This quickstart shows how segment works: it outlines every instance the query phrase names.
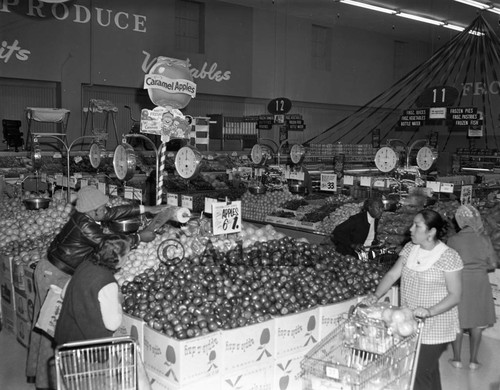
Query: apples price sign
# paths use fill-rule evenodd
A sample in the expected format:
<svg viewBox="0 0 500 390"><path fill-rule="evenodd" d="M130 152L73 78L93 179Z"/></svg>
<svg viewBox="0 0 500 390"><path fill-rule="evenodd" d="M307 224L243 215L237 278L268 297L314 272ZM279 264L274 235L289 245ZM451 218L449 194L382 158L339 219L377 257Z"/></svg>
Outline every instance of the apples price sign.
<svg viewBox="0 0 500 390"><path fill-rule="evenodd" d="M241 201L234 201L229 204L225 202L212 203L212 225L214 235L237 233L241 232L242 219L241 216Z"/></svg>

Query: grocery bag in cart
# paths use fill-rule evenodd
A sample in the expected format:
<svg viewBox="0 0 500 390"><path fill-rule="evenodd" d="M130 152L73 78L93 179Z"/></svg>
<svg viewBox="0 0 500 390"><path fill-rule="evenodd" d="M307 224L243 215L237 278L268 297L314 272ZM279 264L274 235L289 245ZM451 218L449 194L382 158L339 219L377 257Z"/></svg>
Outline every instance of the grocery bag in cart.
<svg viewBox="0 0 500 390"><path fill-rule="evenodd" d="M390 306L386 303L377 303L374 307L355 311L339 317L334 330L315 346L305 357L301 363L303 386L303 390L379 390L383 389L398 390L411 390L413 386L420 345L423 322L412 318L405 318L411 311ZM413 328L409 328L410 320L414 324ZM397 322L392 323L392 315ZM399 322L401 326L399 333L398 329Z"/></svg>
<svg viewBox="0 0 500 390"><path fill-rule="evenodd" d="M64 344L56 348L55 355L57 390L150 390L149 382L141 360L137 344L131 337L112 337Z"/></svg>

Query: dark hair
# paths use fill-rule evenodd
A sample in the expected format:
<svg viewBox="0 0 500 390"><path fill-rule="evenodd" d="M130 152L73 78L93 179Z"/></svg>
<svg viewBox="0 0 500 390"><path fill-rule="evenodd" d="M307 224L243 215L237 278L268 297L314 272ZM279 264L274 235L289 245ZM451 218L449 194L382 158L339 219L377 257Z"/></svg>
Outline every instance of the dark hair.
<svg viewBox="0 0 500 390"><path fill-rule="evenodd" d="M373 206L377 204L378 204L383 207L383 203L381 198L367 198L363 204L363 211L367 211Z"/></svg>
<svg viewBox="0 0 500 390"><path fill-rule="evenodd" d="M443 236L445 227L445 223L441 215L437 212L433 210L429 209L423 209L416 214L421 214L425 222L425 224L429 230L435 227L436 231L436 239L440 239Z"/></svg>
<svg viewBox="0 0 500 390"><path fill-rule="evenodd" d="M116 266L121 258L119 257L125 256L128 252L130 248L130 243L120 235L109 235L102 240L97 249L97 250L90 260L95 264L107 268L113 271L116 270Z"/></svg>

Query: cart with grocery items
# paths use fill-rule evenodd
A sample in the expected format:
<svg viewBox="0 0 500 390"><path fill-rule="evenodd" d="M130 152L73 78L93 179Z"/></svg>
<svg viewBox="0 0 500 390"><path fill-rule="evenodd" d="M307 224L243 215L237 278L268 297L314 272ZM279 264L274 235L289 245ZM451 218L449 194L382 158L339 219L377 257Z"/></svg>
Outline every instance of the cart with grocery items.
<svg viewBox="0 0 500 390"><path fill-rule="evenodd" d="M131 337L112 337L78 342L66 343L56 348L55 355L55 360L57 383L57 390L135 390L139 388L138 363L139 356L136 342Z"/></svg>
<svg viewBox="0 0 500 390"><path fill-rule="evenodd" d="M389 326L383 319L358 314L356 309L353 313L343 315L338 318L335 329L311 350L307 354L301 363L304 390L412 390L414 382L423 326L423 321L414 319L414 329L407 332L408 336L404 337L393 329L394 323Z"/></svg>

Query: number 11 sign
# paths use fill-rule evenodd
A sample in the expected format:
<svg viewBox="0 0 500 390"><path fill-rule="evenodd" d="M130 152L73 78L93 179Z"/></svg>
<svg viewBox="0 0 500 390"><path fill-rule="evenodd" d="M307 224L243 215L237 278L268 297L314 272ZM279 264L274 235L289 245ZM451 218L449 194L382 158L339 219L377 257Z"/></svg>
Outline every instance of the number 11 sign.
<svg viewBox="0 0 500 390"><path fill-rule="evenodd" d="M241 232L242 219L241 216L241 201L234 201L229 204L225 202L212 203L212 214L213 234L217 235L235 233Z"/></svg>

